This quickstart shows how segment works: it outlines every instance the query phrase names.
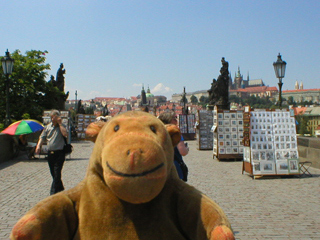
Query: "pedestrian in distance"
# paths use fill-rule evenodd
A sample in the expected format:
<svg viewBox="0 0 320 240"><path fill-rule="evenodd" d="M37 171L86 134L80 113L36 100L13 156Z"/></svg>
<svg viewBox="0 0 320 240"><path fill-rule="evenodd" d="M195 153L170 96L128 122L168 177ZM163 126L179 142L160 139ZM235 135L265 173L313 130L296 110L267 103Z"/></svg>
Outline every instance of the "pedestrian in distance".
<svg viewBox="0 0 320 240"><path fill-rule="evenodd" d="M40 154L42 144L46 141L48 149L48 163L50 171L52 178L52 183L51 187L50 194L51 195L64 190L61 173L65 159L64 147L65 145L65 138L67 137L68 131L65 125L62 124L62 120L60 116L60 112L57 110L52 110L50 113L51 123L45 126L40 136L36 149L36 154Z"/></svg>

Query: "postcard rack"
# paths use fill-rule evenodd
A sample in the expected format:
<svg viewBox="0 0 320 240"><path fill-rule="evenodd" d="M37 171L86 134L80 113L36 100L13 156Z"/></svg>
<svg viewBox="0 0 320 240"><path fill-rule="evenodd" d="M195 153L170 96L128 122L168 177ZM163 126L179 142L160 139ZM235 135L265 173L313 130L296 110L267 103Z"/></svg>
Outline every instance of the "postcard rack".
<svg viewBox="0 0 320 240"><path fill-rule="evenodd" d="M213 113L212 111L202 110L198 110L196 115L197 121L196 125L197 139L197 149L200 150L212 150L213 148L213 135L211 131L211 130L213 123Z"/></svg>
<svg viewBox="0 0 320 240"><path fill-rule="evenodd" d="M246 172L247 173L254 178L257 176L271 175L296 175L300 174L299 169L299 161L297 145L296 128L294 116L287 109L281 110L255 109L257 110L250 109L250 107L246 107L244 113L244 133L243 166L242 173Z"/></svg>
<svg viewBox="0 0 320 240"><path fill-rule="evenodd" d="M87 114L77 114L76 121L76 128L78 140L85 140L85 134L86 130L90 123L95 122L96 118L96 116L95 115Z"/></svg>
<svg viewBox="0 0 320 240"><path fill-rule="evenodd" d="M182 136L183 134L184 140L194 140L196 131L195 130L194 128L195 124L195 115L193 114L179 114L179 126Z"/></svg>
<svg viewBox="0 0 320 240"><path fill-rule="evenodd" d="M225 159L242 160L243 156L243 111L229 110L220 110L215 106L213 113L213 129L212 127L213 135L213 157L216 157L219 161Z"/></svg>

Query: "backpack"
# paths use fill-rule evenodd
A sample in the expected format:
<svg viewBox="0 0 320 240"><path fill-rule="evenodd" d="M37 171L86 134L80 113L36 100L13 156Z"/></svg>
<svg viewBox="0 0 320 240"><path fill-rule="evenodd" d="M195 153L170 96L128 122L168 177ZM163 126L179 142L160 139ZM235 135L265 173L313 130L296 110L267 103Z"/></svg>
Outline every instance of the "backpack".
<svg viewBox="0 0 320 240"><path fill-rule="evenodd" d="M188 168L183 159L177 147L175 147L174 150L174 161L178 164L175 164L176 168L180 167L179 168L181 169L177 169L178 173L179 177L184 181L187 182L188 172ZM180 171L178 170L181 170L182 176L179 174Z"/></svg>

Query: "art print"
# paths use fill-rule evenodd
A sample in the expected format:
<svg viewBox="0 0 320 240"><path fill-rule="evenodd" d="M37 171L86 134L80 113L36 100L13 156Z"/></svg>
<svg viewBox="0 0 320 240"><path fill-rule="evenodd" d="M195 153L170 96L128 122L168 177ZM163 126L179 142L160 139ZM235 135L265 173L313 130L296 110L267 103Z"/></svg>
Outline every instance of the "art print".
<svg viewBox="0 0 320 240"><path fill-rule="evenodd" d="M234 154L238 154L239 150L238 151L238 147L233 147L232 150L233 155Z"/></svg>
<svg viewBox="0 0 320 240"><path fill-rule="evenodd" d="M259 157L260 160L266 160L266 152L265 151L261 151Z"/></svg>
<svg viewBox="0 0 320 240"><path fill-rule="evenodd" d="M274 152L272 151L267 151L266 154L266 160L269 161L274 161Z"/></svg>
<svg viewBox="0 0 320 240"><path fill-rule="evenodd" d="M289 159L288 162L289 169L289 173L299 173L299 160L297 159Z"/></svg>
<svg viewBox="0 0 320 240"><path fill-rule="evenodd" d="M286 160L279 160L281 161L277 161L276 164L276 170L277 174L288 174L288 169L289 171L288 165L288 161Z"/></svg>
<svg viewBox="0 0 320 240"><path fill-rule="evenodd" d="M257 161L261 160L260 159L259 156L260 155L258 151L252 151L252 160Z"/></svg>
<svg viewBox="0 0 320 240"><path fill-rule="evenodd" d="M236 120L231 120L231 124L232 126L236 126L238 123L238 121Z"/></svg>
<svg viewBox="0 0 320 240"><path fill-rule="evenodd" d="M274 166L275 166L274 162L268 161L259 162L261 163L261 172L264 174L275 174L275 171Z"/></svg>
<svg viewBox="0 0 320 240"><path fill-rule="evenodd" d="M219 154L225 154L226 150L225 152L225 148L219 148Z"/></svg>
<svg viewBox="0 0 320 240"><path fill-rule="evenodd" d="M232 148L226 148L226 154L232 154Z"/></svg>
<svg viewBox="0 0 320 240"><path fill-rule="evenodd" d="M224 119L230 119L230 113L224 113Z"/></svg>
<svg viewBox="0 0 320 240"><path fill-rule="evenodd" d="M224 128L222 127L218 127L218 132L220 133L224 133Z"/></svg>
<svg viewBox="0 0 320 240"><path fill-rule="evenodd" d="M223 113L218 113L218 119L223 119Z"/></svg>
<svg viewBox="0 0 320 240"><path fill-rule="evenodd" d="M254 175L259 174L261 174L261 166L260 162L253 162L252 165L253 169L253 173Z"/></svg>
<svg viewBox="0 0 320 240"><path fill-rule="evenodd" d="M236 119L237 117L236 113L231 113L231 119Z"/></svg>
<svg viewBox="0 0 320 240"><path fill-rule="evenodd" d="M298 158L298 151L296 150L291 150L290 153L290 158L293 159Z"/></svg>
<svg viewBox="0 0 320 240"><path fill-rule="evenodd" d="M243 154L243 147L239 147L239 154Z"/></svg>

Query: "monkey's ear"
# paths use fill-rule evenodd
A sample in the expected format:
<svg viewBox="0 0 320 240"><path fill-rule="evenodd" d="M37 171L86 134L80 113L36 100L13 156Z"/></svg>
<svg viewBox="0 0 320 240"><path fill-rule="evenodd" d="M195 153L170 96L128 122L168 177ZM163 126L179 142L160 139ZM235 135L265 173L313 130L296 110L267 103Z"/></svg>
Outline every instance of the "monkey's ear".
<svg viewBox="0 0 320 240"><path fill-rule="evenodd" d="M98 135L103 126L107 123L106 122L100 121L96 122L94 122L88 125L90 126L87 127L86 134L86 140L91 140L89 141L95 142Z"/></svg>

